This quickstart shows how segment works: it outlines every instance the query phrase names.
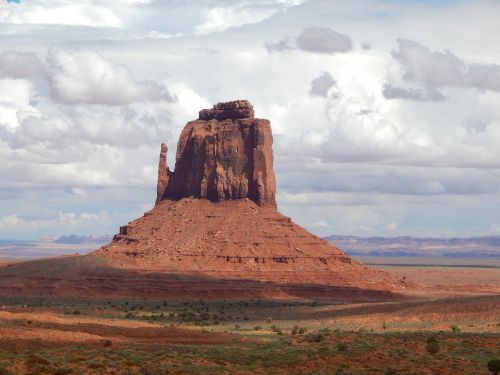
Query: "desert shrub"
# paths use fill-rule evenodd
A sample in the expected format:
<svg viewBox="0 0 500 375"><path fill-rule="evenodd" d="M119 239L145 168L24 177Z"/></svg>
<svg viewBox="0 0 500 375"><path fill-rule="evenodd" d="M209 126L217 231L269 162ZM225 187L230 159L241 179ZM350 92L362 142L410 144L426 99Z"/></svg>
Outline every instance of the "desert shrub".
<svg viewBox="0 0 500 375"><path fill-rule="evenodd" d="M104 343L104 347L111 347L112 345L112 341L110 340L105 340Z"/></svg>
<svg viewBox="0 0 500 375"><path fill-rule="evenodd" d="M434 336L432 336L427 339L427 343L436 342L437 342L437 338Z"/></svg>
<svg viewBox="0 0 500 375"><path fill-rule="evenodd" d="M397 372L396 371L392 369L388 369L385 374L386 375L397 375Z"/></svg>
<svg viewBox="0 0 500 375"><path fill-rule="evenodd" d="M25 363L28 368L37 366L38 365L46 366L50 364L49 361L44 358L41 357L36 355L32 355L27 358L25 362Z"/></svg>
<svg viewBox="0 0 500 375"><path fill-rule="evenodd" d="M14 373L13 372L9 370L4 368L5 367L0 367L0 375L14 375Z"/></svg>
<svg viewBox="0 0 500 375"><path fill-rule="evenodd" d="M324 340L324 335L320 333L316 333L318 334L309 334L306 336L306 340L309 342L316 342L316 343L320 342Z"/></svg>
<svg viewBox="0 0 500 375"><path fill-rule="evenodd" d="M346 351L348 347L347 344L340 342L337 345L338 352L339 351Z"/></svg>
<svg viewBox="0 0 500 375"><path fill-rule="evenodd" d="M488 370L494 375L498 375L500 372L500 359L493 359L488 362L487 365Z"/></svg>
<svg viewBox="0 0 500 375"><path fill-rule="evenodd" d="M82 313L78 310L74 310L73 313L73 315L79 315Z"/></svg>
<svg viewBox="0 0 500 375"><path fill-rule="evenodd" d="M199 319L203 321L205 320L209 320L210 318L210 317L209 313L205 312L202 312L199 317Z"/></svg>
<svg viewBox="0 0 500 375"><path fill-rule="evenodd" d="M296 335L298 333L299 327L296 325L295 325L292 330L292 332L291 330L292 335Z"/></svg>
<svg viewBox="0 0 500 375"><path fill-rule="evenodd" d="M453 325L450 327L453 333L457 333L462 331L461 330L460 327L456 325Z"/></svg>
<svg viewBox="0 0 500 375"><path fill-rule="evenodd" d="M307 332L307 329L302 327L303 328L299 328L298 333L299 334L303 334Z"/></svg>
<svg viewBox="0 0 500 375"><path fill-rule="evenodd" d="M262 329L262 327L260 326L255 326L254 329L256 331L258 331Z"/></svg>
<svg viewBox="0 0 500 375"><path fill-rule="evenodd" d="M244 318L245 321L248 321L249 319L248 315L247 317L246 315Z"/></svg>
<svg viewBox="0 0 500 375"><path fill-rule="evenodd" d="M140 374L145 375L157 375L165 373L163 372L159 369L148 369L150 368L141 367L139 370Z"/></svg>
<svg viewBox="0 0 500 375"><path fill-rule="evenodd" d="M207 321L199 321L201 322L197 322L196 325L201 326L210 326L211 324Z"/></svg>
<svg viewBox="0 0 500 375"><path fill-rule="evenodd" d="M58 368L54 370L54 375L68 375L72 373L72 370L68 368Z"/></svg>
<svg viewBox="0 0 500 375"><path fill-rule="evenodd" d="M440 351L440 347L437 341L435 341L427 343L426 348L427 352L428 352L431 354L435 354L439 352Z"/></svg>
<svg viewBox="0 0 500 375"><path fill-rule="evenodd" d="M278 335L283 335L283 332L280 327L276 326L277 325L273 325L270 327L272 331L276 333Z"/></svg>
<svg viewBox="0 0 500 375"><path fill-rule="evenodd" d="M88 364L87 366L92 369L98 369L105 368L104 364L101 362L97 361L93 361L89 363Z"/></svg>

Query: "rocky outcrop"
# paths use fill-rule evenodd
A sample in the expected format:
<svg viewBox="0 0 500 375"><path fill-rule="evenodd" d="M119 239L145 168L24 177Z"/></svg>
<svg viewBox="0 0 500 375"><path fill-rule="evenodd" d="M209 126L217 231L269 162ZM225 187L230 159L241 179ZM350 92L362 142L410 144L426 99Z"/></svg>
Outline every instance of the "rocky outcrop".
<svg viewBox="0 0 500 375"><path fill-rule="evenodd" d="M215 104L212 109L204 109L199 112L199 119L202 120L220 120L218 121L229 119L235 120L245 118L254 118L254 112L253 107L248 100L239 100L228 102Z"/></svg>
<svg viewBox="0 0 500 375"><path fill-rule="evenodd" d="M0 270L0 294L16 294L62 296L125 297L242 299L247 298L304 298L309 299L330 298L389 297L389 291L404 288L404 284L385 272L369 268L348 256L344 251L311 234L277 211L275 200L275 180L273 168L272 135L269 121L254 118L253 109L248 100L217 104L211 109L201 111L199 119L189 122L181 133L177 149L175 169L172 173L167 166L167 146L162 143L158 171L157 197L155 207L141 217L122 226L111 242L92 253L82 256L21 263ZM19 283L19 275L26 277Z"/></svg>
<svg viewBox="0 0 500 375"><path fill-rule="evenodd" d="M162 143L161 148L159 160L158 172L157 189L157 195L156 204L161 200L165 193L165 191L168 185L169 179L171 173L168 168L167 163L167 156L168 148L166 144Z"/></svg>
<svg viewBox="0 0 500 375"><path fill-rule="evenodd" d="M207 276L219 279L244 280L256 280L284 284L298 283L389 290L397 282L385 273L371 269L352 259L340 249L311 234L276 210L271 127L268 120L254 118L253 106L247 101L240 100L216 105L200 112L199 119L189 122L182 130L178 144L174 172L167 167L167 147L162 143L159 163L157 201L155 207L143 216L122 227L111 243L90 255L101 258L119 268L161 273Z"/></svg>
<svg viewBox="0 0 500 375"><path fill-rule="evenodd" d="M177 200L187 197L205 198L215 202L248 198L260 205L276 205L275 198L276 187L273 166L272 141L272 133L269 121L255 118L252 105L245 99L214 105L212 109L205 109L199 112L199 119L189 122L181 133L177 148L176 161L174 172L170 172L166 164L166 146L162 144L158 174L158 188L157 203L164 199Z"/></svg>

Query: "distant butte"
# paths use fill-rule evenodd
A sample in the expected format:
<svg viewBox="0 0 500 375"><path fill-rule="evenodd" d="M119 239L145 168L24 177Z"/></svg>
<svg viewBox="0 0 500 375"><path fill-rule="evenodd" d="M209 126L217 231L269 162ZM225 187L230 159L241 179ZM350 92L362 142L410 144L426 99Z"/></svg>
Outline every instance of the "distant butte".
<svg viewBox="0 0 500 375"><path fill-rule="evenodd" d="M341 250L308 232L277 211L275 198L276 188L273 166L272 133L269 120L255 119L253 107L247 99L213 105L211 109L200 110L198 119L187 123L181 133L177 148L175 168L172 172L167 165L167 147L162 143L158 171L157 197L155 207L140 218L122 227L113 242L100 249L92 255L105 258L109 263L121 268L205 275L223 278L247 279L285 283L316 283L390 290L394 281L385 273L371 269L352 259Z"/></svg>
<svg viewBox="0 0 500 375"><path fill-rule="evenodd" d="M161 145L155 206L143 216L121 227L112 242L85 256L73 256L23 262L0 268L0 295L127 298L238 299L248 298L311 299L328 298L372 300L400 298L395 292L405 288L406 284L384 272L372 269L350 258L345 252L308 232L277 211L275 178L273 168L272 133L269 121L255 118L252 105L246 99L220 104L200 111L198 119L187 123L180 136L177 148L175 167L172 172L167 165L167 145Z"/></svg>
<svg viewBox="0 0 500 375"><path fill-rule="evenodd" d="M273 168L272 137L271 127L268 120L255 119L253 107L247 99L214 105L212 109L205 109L199 112L199 119L188 123L181 133L177 148L175 168L174 173L169 170L166 163L167 146L162 143L161 148L158 179L157 203L166 199L178 200L186 197L205 198L213 202L248 198L260 205L276 205L275 198L276 188Z"/></svg>

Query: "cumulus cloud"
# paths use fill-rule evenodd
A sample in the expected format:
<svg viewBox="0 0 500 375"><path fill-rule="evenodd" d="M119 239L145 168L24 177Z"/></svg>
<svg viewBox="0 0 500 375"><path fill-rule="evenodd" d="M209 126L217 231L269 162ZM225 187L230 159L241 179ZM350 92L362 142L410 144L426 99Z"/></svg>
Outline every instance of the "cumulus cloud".
<svg viewBox="0 0 500 375"><path fill-rule="evenodd" d="M270 53L275 52L284 52L290 50L298 49L309 52L327 54L344 53L350 51L352 48L352 43L350 39L347 35L339 33L329 28L315 27L307 27L295 38L286 37L276 42L266 42L265 45L266 50Z"/></svg>
<svg viewBox="0 0 500 375"><path fill-rule="evenodd" d="M392 56L400 63L403 71L403 79L407 81L420 83L428 87L452 87L475 88L482 90L500 91L500 65L492 64L469 63L461 59L448 50L442 52L438 51L432 51L428 48L417 42L405 39L397 39L398 48L392 52Z"/></svg>
<svg viewBox="0 0 500 375"><path fill-rule="evenodd" d="M59 211L55 217L32 219L20 217L17 213L6 214L0 215L0 234L5 235L25 230L29 230L38 233L46 233L55 234L64 233L77 230L87 232L94 222L99 222L106 226L109 220L109 215L107 211L103 211L95 213L91 212L83 212L79 213L71 212L63 212Z"/></svg>
<svg viewBox="0 0 500 375"><path fill-rule="evenodd" d="M77 2L65 0L36 0L32 1L21 1L20 3L8 2L7 1L0 3L0 23L25 24L46 24L82 26L107 27L118 27L122 26L122 21L118 15L110 8L90 1Z"/></svg>
<svg viewBox="0 0 500 375"><path fill-rule="evenodd" d="M413 101L434 101L436 102L445 100L446 98L441 92L432 87L421 90L413 88L405 88L387 83L383 85L382 92L385 98L390 99L415 100Z"/></svg>
<svg viewBox="0 0 500 375"><path fill-rule="evenodd" d="M31 116L35 117L39 115L39 111L31 105L31 99L34 92L34 86L29 80L5 78L0 79L0 132L3 128L10 129L14 129L18 127L23 120Z"/></svg>
<svg viewBox="0 0 500 375"><path fill-rule="evenodd" d="M329 28L309 27L302 31L296 39L297 47L303 50L311 52L331 54L335 53L346 52L352 49L352 42L348 36L337 32Z"/></svg>
<svg viewBox="0 0 500 375"><path fill-rule="evenodd" d="M165 86L155 81L136 81L126 66L116 64L95 52L79 50L68 50L56 48L50 48L48 59L50 84L53 96L58 100L65 103L81 103L115 105L122 105L134 102L157 101L171 101L172 99Z"/></svg>
<svg viewBox="0 0 500 375"><path fill-rule="evenodd" d="M399 233L450 233L476 232L499 222L500 112L494 75L500 48L495 38L500 30L498 19L499 4L492 0L481 2L448 2L437 7L429 2L420 2L410 9L382 0L347 1L243 0L160 1L130 0L120 2L48 0L32 0L14 4L0 3L0 50L18 53L3 62L0 75L0 203L4 226L0 237L28 237L47 234L49 226L11 225L15 222L52 221L50 233L61 234L70 222L79 221L72 231L114 232L119 225L136 217L153 204L158 145L165 140L173 151L181 128L202 108L233 98L248 98L254 104L257 116L272 120L279 209L317 233L388 234L392 228ZM80 212L97 213L107 209L111 211L110 225L103 225L103 218L84 220ZM403 34L410 40L424 40L424 45L395 45L394 40ZM37 76L33 57L38 57L47 67ZM160 93L166 87L179 101L170 101ZM391 15L391 22L373 15L377 10ZM110 10L92 16L99 7ZM172 166L175 152L169 152L169 162ZM75 213L61 216L57 212Z"/></svg>
<svg viewBox="0 0 500 375"><path fill-rule="evenodd" d="M0 54L0 77L17 78L29 78L40 74L43 70L42 64L37 57L35 53L29 52L5 51Z"/></svg>
<svg viewBox="0 0 500 375"><path fill-rule="evenodd" d="M285 38L276 42L266 42L264 46L268 53L278 52L282 52L295 49L295 47L291 38Z"/></svg>
<svg viewBox="0 0 500 375"><path fill-rule="evenodd" d="M235 26L240 26L246 24L258 23L274 14L278 10L276 6L281 4L277 3L272 3L268 6L253 7L252 4L235 2L234 6L224 6L212 8L206 11L205 21L201 24L197 25L194 30L196 34L208 34L214 32L219 32ZM282 5L289 5L285 3Z"/></svg>
<svg viewBox="0 0 500 375"><path fill-rule="evenodd" d="M333 78L329 72L324 72L320 75L311 82L311 87L309 93L316 96L327 97L330 89L336 85L336 81Z"/></svg>

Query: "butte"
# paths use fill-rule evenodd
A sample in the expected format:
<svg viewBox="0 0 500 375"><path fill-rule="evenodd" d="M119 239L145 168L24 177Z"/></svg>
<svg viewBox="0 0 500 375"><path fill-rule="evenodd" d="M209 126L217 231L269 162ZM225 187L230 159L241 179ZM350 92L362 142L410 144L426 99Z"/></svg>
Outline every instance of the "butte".
<svg viewBox="0 0 500 375"><path fill-rule="evenodd" d="M121 227L112 242L88 255L28 262L13 265L0 271L0 289L10 288L8 294L39 294L113 296L136 296L198 298L316 298L351 297L386 298L405 285L385 272L374 270L349 257L345 252L310 233L277 211L275 175L273 167L272 132L269 120L255 118L252 106L246 99L218 104L199 112L199 119L187 123L181 133L177 147L175 167L172 172L167 165L167 145L161 144L158 172L157 195L154 207L143 216Z"/></svg>

